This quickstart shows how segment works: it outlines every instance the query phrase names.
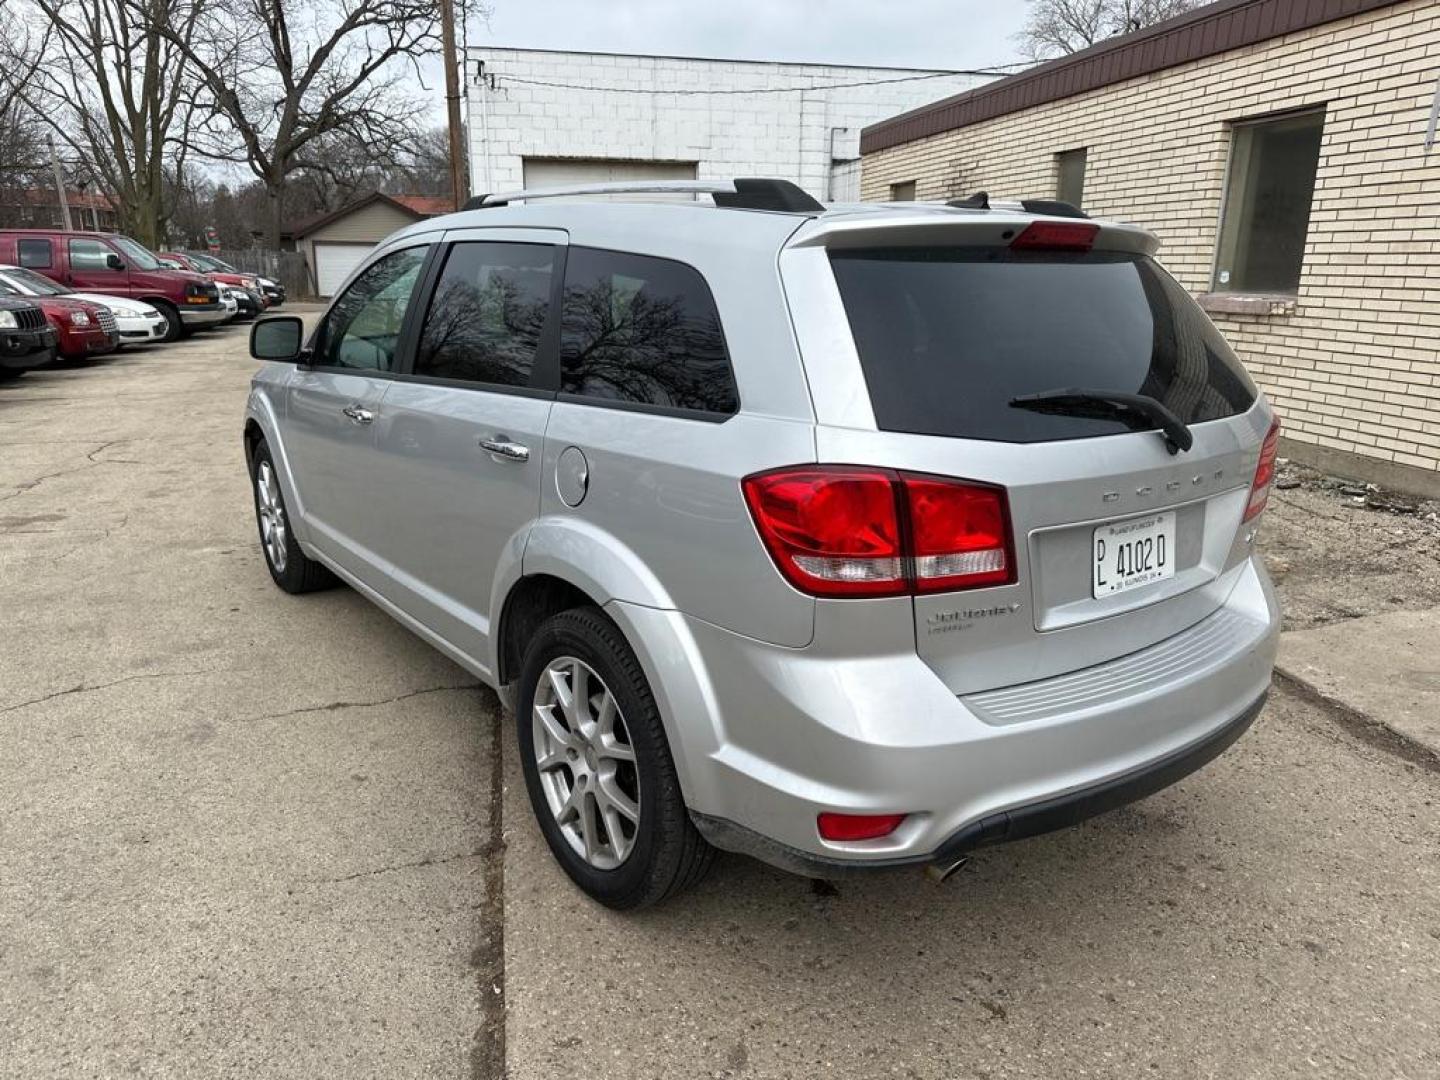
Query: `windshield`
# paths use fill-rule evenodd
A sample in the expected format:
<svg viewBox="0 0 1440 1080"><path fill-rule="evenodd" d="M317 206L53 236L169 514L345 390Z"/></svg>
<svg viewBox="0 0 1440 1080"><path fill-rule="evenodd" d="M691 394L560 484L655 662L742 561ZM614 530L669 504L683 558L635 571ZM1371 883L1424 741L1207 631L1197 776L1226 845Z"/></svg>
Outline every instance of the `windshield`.
<svg viewBox="0 0 1440 1080"><path fill-rule="evenodd" d="M143 270L151 270L162 269L161 263L151 252L135 241L127 237L121 236L112 237L113 244L120 249L135 266Z"/></svg>
<svg viewBox="0 0 1440 1080"><path fill-rule="evenodd" d="M1013 398L1071 388L1145 395L1161 403L1186 425L1231 416L1250 408L1257 393L1232 351L1190 295L1150 258L1123 252L1016 252L1007 248L939 247L832 251L831 260L856 344L878 426L883 430L1011 442L1034 442L1114 434L1130 430L1122 418L1100 414L1070 415L1011 407Z"/></svg>
<svg viewBox="0 0 1440 1080"><path fill-rule="evenodd" d="M238 273L233 267L211 256L191 253L188 257L203 269L228 273Z"/></svg>
<svg viewBox="0 0 1440 1080"><path fill-rule="evenodd" d="M31 270L20 268L13 268L0 273L0 282L12 286L29 293L42 296L55 296L64 295L72 291Z"/></svg>

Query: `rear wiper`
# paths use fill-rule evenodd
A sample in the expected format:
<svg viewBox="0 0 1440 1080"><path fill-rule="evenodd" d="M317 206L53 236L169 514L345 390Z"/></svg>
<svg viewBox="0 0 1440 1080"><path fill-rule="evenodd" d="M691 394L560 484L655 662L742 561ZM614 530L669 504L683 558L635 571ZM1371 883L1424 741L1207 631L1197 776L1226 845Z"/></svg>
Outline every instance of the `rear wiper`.
<svg viewBox="0 0 1440 1080"><path fill-rule="evenodd" d="M1147 420L1149 428L1156 428L1163 432L1167 447L1172 455L1191 448L1194 440L1191 431L1171 410L1151 396L1114 391L1068 388L1014 397L1009 402L1010 407L1066 415L1100 418L1114 418L1124 420L1128 417Z"/></svg>

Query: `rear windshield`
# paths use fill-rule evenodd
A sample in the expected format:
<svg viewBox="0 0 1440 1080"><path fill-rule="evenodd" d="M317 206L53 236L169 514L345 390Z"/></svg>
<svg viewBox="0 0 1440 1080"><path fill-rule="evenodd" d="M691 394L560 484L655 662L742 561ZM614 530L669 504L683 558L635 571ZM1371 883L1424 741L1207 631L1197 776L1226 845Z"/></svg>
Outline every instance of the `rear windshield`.
<svg viewBox="0 0 1440 1080"><path fill-rule="evenodd" d="M1188 424L1235 415L1251 407L1257 392L1236 357L1190 295L1149 257L1122 253L1015 252L1005 248L948 247L842 250L830 254L880 430L1012 442L1035 442L1107 435L1133 430L1120 420L1035 412L1009 406L1014 397L1064 389L1102 390L1144 394L1157 399Z"/></svg>

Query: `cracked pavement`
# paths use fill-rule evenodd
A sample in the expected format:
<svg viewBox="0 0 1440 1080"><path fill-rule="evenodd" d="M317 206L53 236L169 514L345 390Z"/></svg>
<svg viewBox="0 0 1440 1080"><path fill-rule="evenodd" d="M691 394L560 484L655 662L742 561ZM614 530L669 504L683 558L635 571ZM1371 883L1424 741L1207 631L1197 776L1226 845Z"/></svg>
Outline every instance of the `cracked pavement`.
<svg viewBox="0 0 1440 1080"><path fill-rule="evenodd" d="M0 396L0 1077L350 1078L922 1077L1434 1078L1440 1067L1440 774L1371 738L1317 701L1280 684L1254 731L1208 768L1157 796L1069 831L983 852L941 888L906 870L818 885L727 856L695 893L656 912L619 916L583 900L554 865L535 827L493 693L347 589L291 598L273 588L260 558L238 434L250 362L240 328L79 368L29 374ZM1290 574L1312 606L1329 596L1298 546ZM1396 584L1372 597L1349 578L1345 604L1388 603ZM1307 527L1282 504L1271 513L1286 530Z"/></svg>
<svg viewBox="0 0 1440 1080"><path fill-rule="evenodd" d="M277 592L259 560L238 432L250 372L243 327L166 348L127 351L92 366L35 373L0 387L0 966L0 1077L469 1076L489 1046L476 951L485 931L495 699L466 674L344 588L297 601Z"/></svg>

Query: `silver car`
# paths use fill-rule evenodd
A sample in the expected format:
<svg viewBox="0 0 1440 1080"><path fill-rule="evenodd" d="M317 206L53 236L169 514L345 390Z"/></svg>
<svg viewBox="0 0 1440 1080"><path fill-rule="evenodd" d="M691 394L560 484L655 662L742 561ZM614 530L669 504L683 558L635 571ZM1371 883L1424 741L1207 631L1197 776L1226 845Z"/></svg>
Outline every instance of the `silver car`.
<svg viewBox="0 0 1440 1080"><path fill-rule="evenodd" d="M253 380L244 432L264 555L276 584L296 594L341 579L498 691L514 716L525 780L540 829L565 872L594 899L621 909L655 903L696 882L719 847L819 878L854 869L916 864L943 873L976 848L1061 827L1155 791L1198 768L1242 735L1268 691L1278 631L1277 601L1253 547L1275 464L1278 422L1198 304L1154 260L1155 236L1048 202L822 206L783 181L663 185L712 195L702 202L555 201L536 192L472 200L476 209L419 223L387 239L352 276L306 341L298 318L275 316L253 327L251 352L267 362Z"/></svg>

